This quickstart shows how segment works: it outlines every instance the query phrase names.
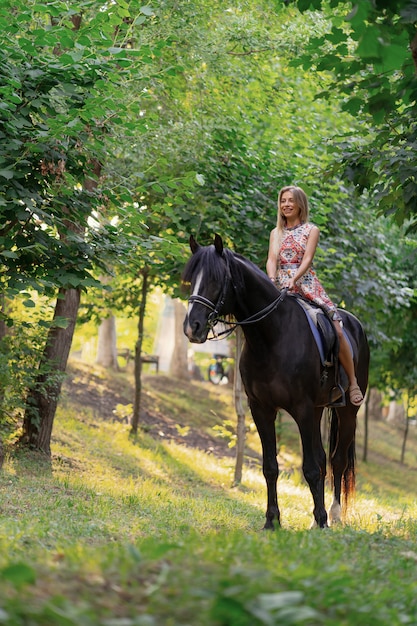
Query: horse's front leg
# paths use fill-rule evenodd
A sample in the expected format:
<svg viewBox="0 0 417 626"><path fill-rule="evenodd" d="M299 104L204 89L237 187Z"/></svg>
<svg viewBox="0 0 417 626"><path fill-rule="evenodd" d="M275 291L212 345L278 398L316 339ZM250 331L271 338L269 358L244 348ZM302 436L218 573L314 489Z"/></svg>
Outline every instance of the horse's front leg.
<svg viewBox="0 0 417 626"><path fill-rule="evenodd" d="M277 457L275 423L276 411L260 406L256 401L249 401L250 409L261 441L263 456L263 473L265 478L267 490L267 500L266 519L264 529L274 530L274 520L280 527L280 513L278 505L277 490L277 482L279 471Z"/></svg>
<svg viewBox="0 0 417 626"><path fill-rule="evenodd" d="M323 528L328 526L327 519L327 513L325 507L325 497L326 455L322 443L320 428L322 409L315 409L311 407L310 409L303 409L298 415L294 415L299 428L302 443L303 453L303 472L310 489L313 498L314 506L313 512L315 523L318 527Z"/></svg>

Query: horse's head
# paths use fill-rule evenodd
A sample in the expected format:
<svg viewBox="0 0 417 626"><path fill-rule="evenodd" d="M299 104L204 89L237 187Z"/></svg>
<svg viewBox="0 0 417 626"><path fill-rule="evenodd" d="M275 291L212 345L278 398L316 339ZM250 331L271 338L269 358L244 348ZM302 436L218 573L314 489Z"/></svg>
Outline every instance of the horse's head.
<svg viewBox="0 0 417 626"><path fill-rule="evenodd" d="M188 309L184 324L184 332L190 341L196 343L203 343L207 340L208 332L215 324L220 314L225 312L225 305L230 285L230 273L228 263L230 252L224 249L221 237L217 234L214 239L214 244L206 247L200 246L195 240L193 236L190 237L190 247L193 254L185 267L182 278L183 282L190 285L190 294Z"/></svg>

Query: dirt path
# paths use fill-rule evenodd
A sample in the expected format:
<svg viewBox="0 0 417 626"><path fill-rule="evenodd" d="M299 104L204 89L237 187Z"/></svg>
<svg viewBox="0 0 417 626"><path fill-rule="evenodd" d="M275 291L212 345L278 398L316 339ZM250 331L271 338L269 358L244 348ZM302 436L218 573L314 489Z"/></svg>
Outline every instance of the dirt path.
<svg viewBox="0 0 417 626"><path fill-rule="evenodd" d="M173 409L170 416L169 400L172 396L173 404L179 393L190 395L198 405L200 395L201 406L207 402L207 396L214 391L209 383L188 383L163 375L150 375L143 378L140 421L140 428L156 439L170 440L220 456L235 456L235 450L228 447L228 441L217 436L208 422L203 428L190 425L190 419L183 419ZM68 367L67 378L63 386L63 402L70 401L72 405L89 410L97 421L106 420L128 423L132 412L133 384L125 377L82 364L78 364ZM219 401L211 412L214 416L224 409ZM213 426L220 421L213 419ZM210 417L210 410L206 410L206 414ZM165 410L160 410L160 406L165 406ZM165 404L160 398L165 398Z"/></svg>

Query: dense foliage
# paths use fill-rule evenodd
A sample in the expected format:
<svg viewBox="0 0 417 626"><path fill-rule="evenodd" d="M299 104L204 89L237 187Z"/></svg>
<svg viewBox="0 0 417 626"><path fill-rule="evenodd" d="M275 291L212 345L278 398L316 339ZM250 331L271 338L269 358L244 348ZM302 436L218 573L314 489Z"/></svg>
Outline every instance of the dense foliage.
<svg viewBox="0 0 417 626"><path fill-rule="evenodd" d="M2 353L4 411L9 411L6 397L23 398L37 359L46 377L55 364L46 362L41 341L52 342L46 329L64 327L68 322L46 307L73 290L83 290L83 319L116 309L134 312L141 306L143 280L176 294L191 232L204 244L218 231L228 245L264 267L269 233L275 222L277 189L286 183L299 183L310 195L312 216L323 232L316 265L332 297L362 318L379 359L375 359L375 385L396 380L390 373L392 349L398 351L406 325L400 312L409 306L415 287L411 279L413 265L400 262L415 246L384 214L413 227L415 203L414 156L415 76L413 57L416 18L414 4L403 0L379 7L370 0L358 2L279 2L246 0L237 6L217 2L162 1L152 6L121 0L107 5L95 0L71 3L0 0L1 11L0 226L1 284L4 303L2 318L12 334L22 327L19 344L5 337ZM12 365L26 333L28 355L26 377L15 378ZM354 186L364 193L355 197Z"/></svg>
<svg viewBox="0 0 417 626"><path fill-rule="evenodd" d="M341 100L343 109L371 123L374 131L346 137L339 149L344 172L354 183L359 191L369 189L380 214L393 215L398 224L407 221L412 229L416 230L417 182L415 176L415 155L417 147L416 123L417 103L417 6L413 0L392 0L388 2L364 0L354 3L337 0L332 0L328 3L321 0L299 0L297 4L301 10L318 10L330 8L327 30L310 39L308 49L295 63L321 71L331 72L333 79L328 89L322 95L333 98L336 90Z"/></svg>

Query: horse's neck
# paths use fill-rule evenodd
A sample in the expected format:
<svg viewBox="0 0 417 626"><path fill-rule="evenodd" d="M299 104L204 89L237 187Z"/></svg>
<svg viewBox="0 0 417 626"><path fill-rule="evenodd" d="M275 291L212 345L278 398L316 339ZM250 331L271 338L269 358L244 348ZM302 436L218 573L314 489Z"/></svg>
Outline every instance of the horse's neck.
<svg viewBox="0 0 417 626"><path fill-rule="evenodd" d="M282 332L282 324L277 323L277 315L285 315L283 303L278 304L277 308L262 319L255 323L244 324L245 320L255 315L262 317L262 311L272 303L275 299L279 297L279 291L274 288L267 280L264 281L248 269L244 276L245 292L242 296L241 300L237 305L235 316L238 322L243 322L242 327L246 340L251 343L256 343L263 342L268 345L272 340L276 341L278 337Z"/></svg>
<svg viewBox="0 0 417 626"><path fill-rule="evenodd" d="M271 286L260 278L250 267L244 265L243 278L244 288L238 296L237 305L236 317L246 318L267 306L272 301L271 294Z"/></svg>

